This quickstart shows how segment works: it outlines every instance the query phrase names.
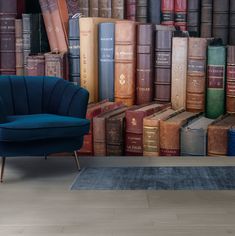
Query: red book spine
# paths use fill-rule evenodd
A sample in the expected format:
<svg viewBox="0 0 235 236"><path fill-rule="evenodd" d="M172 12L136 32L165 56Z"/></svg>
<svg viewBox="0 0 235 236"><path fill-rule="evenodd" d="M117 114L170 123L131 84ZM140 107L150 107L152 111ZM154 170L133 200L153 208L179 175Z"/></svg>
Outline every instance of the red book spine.
<svg viewBox="0 0 235 236"><path fill-rule="evenodd" d="M136 19L136 8L137 10L136 4L136 0L126 0L126 19L135 21Z"/></svg>
<svg viewBox="0 0 235 236"><path fill-rule="evenodd" d="M161 24L164 25L174 25L174 0L161 0Z"/></svg>
<svg viewBox="0 0 235 236"><path fill-rule="evenodd" d="M187 0L175 0L175 26L179 28L180 30L185 31L187 30Z"/></svg>

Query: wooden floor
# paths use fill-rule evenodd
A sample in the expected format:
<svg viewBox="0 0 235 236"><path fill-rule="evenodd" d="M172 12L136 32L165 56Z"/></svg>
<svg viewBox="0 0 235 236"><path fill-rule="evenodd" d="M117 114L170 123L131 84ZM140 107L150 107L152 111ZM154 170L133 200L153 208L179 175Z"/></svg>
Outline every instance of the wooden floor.
<svg viewBox="0 0 235 236"><path fill-rule="evenodd" d="M30 236L57 236L64 235L68 236L73 235L80 236L214 236L235 235L235 191L201 191L197 192L189 191L74 191L70 192L70 186L76 175L76 168L74 160L70 158L50 158L46 161L41 158L31 158L21 159L8 159L6 163L5 183L0 186L0 236L15 236L19 235Z"/></svg>

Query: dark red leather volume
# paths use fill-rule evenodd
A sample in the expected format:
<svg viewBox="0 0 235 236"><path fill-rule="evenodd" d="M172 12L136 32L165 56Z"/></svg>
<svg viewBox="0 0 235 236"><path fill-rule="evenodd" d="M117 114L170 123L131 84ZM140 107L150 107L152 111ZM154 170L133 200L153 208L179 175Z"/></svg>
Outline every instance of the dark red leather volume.
<svg viewBox="0 0 235 236"><path fill-rule="evenodd" d="M126 19L134 21L136 20L136 12L137 8L136 3L137 0L126 0Z"/></svg>
<svg viewBox="0 0 235 236"><path fill-rule="evenodd" d="M0 57L0 74L5 75L13 75L16 73L16 69L15 48L15 21L17 14L17 1L15 0L1 0L0 3Z"/></svg>
<svg viewBox="0 0 235 236"><path fill-rule="evenodd" d="M174 0L161 0L161 24L164 25L174 25Z"/></svg>
<svg viewBox="0 0 235 236"><path fill-rule="evenodd" d="M172 48L172 41L173 33L175 29L173 26L162 26L158 25L156 26L155 49L155 69L154 90L154 100L160 102L170 102L171 100L171 68L172 64L171 60Z"/></svg>
<svg viewBox="0 0 235 236"><path fill-rule="evenodd" d="M139 105L149 103L153 100L153 47L154 49L153 40L153 25L151 24L139 24L137 27L137 96L137 104Z"/></svg>
<svg viewBox="0 0 235 236"><path fill-rule="evenodd" d="M29 55L27 58L26 71L26 75L31 76L45 76L45 59L44 55Z"/></svg>
<svg viewBox="0 0 235 236"><path fill-rule="evenodd" d="M235 46L228 46L227 57L227 94L226 92L227 98L227 112L230 113L235 113Z"/></svg>
<svg viewBox="0 0 235 236"><path fill-rule="evenodd" d="M187 29L187 0L175 0L175 27L181 29L179 30L186 31Z"/></svg>

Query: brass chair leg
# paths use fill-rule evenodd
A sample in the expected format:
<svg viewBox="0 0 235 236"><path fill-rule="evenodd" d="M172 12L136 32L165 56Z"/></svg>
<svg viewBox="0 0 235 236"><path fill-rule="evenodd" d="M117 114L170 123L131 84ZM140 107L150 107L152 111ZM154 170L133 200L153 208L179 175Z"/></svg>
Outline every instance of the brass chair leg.
<svg viewBox="0 0 235 236"><path fill-rule="evenodd" d="M77 167L78 171L81 171L81 166L80 165L78 156L76 151L74 151L75 160Z"/></svg>
<svg viewBox="0 0 235 236"><path fill-rule="evenodd" d="M0 182L3 183L3 181L4 169L5 165L6 157L2 157L2 162L1 171Z"/></svg>

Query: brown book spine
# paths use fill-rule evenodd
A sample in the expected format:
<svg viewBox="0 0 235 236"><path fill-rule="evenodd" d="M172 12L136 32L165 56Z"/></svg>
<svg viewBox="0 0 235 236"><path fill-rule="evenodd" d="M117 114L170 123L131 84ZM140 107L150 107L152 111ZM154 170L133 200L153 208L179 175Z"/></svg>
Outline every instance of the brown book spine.
<svg viewBox="0 0 235 236"><path fill-rule="evenodd" d="M45 59L44 55L31 55L27 57L26 74L26 75L31 76L45 76Z"/></svg>
<svg viewBox="0 0 235 236"><path fill-rule="evenodd" d="M53 52L58 52L59 50L58 44L57 42L57 38L54 29L52 19L50 12L49 7L47 0L39 0L43 17L45 25L48 38L50 46L50 50Z"/></svg>
<svg viewBox="0 0 235 236"><path fill-rule="evenodd" d="M115 101L121 101L128 106L134 105L135 101L136 72L135 74L136 68L136 23L131 21L119 21L116 23L115 34L115 92Z"/></svg>
<svg viewBox="0 0 235 236"><path fill-rule="evenodd" d="M139 24L137 27L137 96L136 94L137 99L137 103L138 105L150 103L153 99L153 47L154 49L153 42L153 28L152 24Z"/></svg>
<svg viewBox="0 0 235 236"><path fill-rule="evenodd" d="M126 0L126 19L134 21L136 21L136 13L137 9L136 2L138 0Z"/></svg>
<svg viewBox="0 0 235 236"><path fill-rule="evenodd" d="M68 43L66 39L66 34L65 28L63 24L62 17L60 13L60 9L59 6L60 6L57 1L58 0L48 0L48 5L52 22L53 27L55 34L58 46L59 52L67 52L68 50Z"/></svg>
<svg viewBox="0 0 235 236"><path fill-rule="evenodd" d="M89 7L90 13L90 17L98 17L99 15L99 0L89 0Z"/></svg>
<svg viewBox="0 0 235 236"><path fill-rule="evenodd" d="M112 16L112 0L99 0L99 17L107 18L111 18Z"/></svg>
<svg viewBox="0 0 235 236"><path fill-rule="evenodd" d="M173 31L169 29L161 30L157 30L155 40L156 38L155 45L155 61L154 66L155 66L154 93L154 100L160 102L170 102L171 100L171 69L172 63L171 59L172 49L172 43Z"/></svg>
<svg viewBox="0 0 235 236"><path fill-rule="evenodd" d="M235 1L231 0L230 3L230 22L229 26L230 24L229 28L230 26L229 31L229 44L231 45L235 45L235 36L234 38L235 32Z"/></svg>
<svg viewBox="0 0 235 236"><path fill-rule="evenodd" d="M187 100L186 105L187 111L196 112L205 112L205 103L206 81L206 70L207 48L207 39L203 38L189 38L188 59L187 83Z"/></svg>
<svg viewBox="0 0 235 236"><path fill-rule="evenodd" d="M123 0L112 0L112 18L117 19L124 19L125 15L125 1Z"/></svg>
<svg viewBox="0 0 235 236"><path fill-rule="evenodd" d="M76 0L79 2L79 6L80 12L81 13L83 17L89 17L89 1L87 0Z"/></svg>
<svg viewBox="0 0 235 236"><path fill-rule="evenodd" d="M143 23L147 23L148 19L148 0L137 0L136 9L136 20L139 22Z"/></svg>
<svg viewBox="0 0 235 236"><path fill-rule="evenodd" d="M67 53L46 53L45 56L45 75L48 76L63 78L63 79L68 80L68 62Z"/></svg>
<svg viewBox="0 0 235 236"><path fill-rule="evenodd" d="M16 75L20 76L24 75L24 66L23 59L24 61L23 52L23 38L22 19L16 19L15 22L15 34L16 40L15 38L16 46Z"/></svg>
<svg viewBox="0 0 235 236"><path fill-rule="evenodd" d="M211 38L212 36L212 12L213 0L202 0L201 5L201 37L206 38Z"/></svg>
<svg viewBox="0 0 235 236"><path fill-rule="evenodd" d="M227 68L227 100L227 112L230 113L235 113L235 46L228 46L228 51Z"/></svg>

